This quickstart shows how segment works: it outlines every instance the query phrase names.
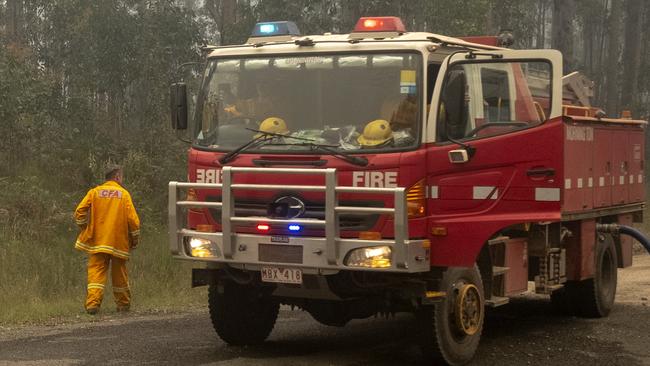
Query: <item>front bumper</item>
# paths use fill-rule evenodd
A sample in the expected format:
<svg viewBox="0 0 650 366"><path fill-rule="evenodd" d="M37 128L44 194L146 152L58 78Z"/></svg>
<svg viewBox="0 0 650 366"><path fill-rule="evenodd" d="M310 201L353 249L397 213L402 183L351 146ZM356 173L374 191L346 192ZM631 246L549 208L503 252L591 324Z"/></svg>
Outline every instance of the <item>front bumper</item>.
<svg viewBox="0 0 650 366"><path fill-rule="evenodd" d="M301 268L305 273L326 274L344 270L406 273L425 272L430 270L430 252L427 240L408 240L408 227L405 188L370 188L337 186L336 169L245 168L241 167L223 167L222 184L169 182L169 231L170 249L175 258L188 260L223 263L239 269L258 270L264 266ZM301 219L276 219L235 216L233 189L280 190L323 192L325 196L325 220ZM387 214L393 216L395 238L390 240L341 239L339 232L338 217L340 213L368 213ZM256 184L232 184L232 176L237 172L268 174L316 174L325 176L325 186L283 186ZM261 220L272 225L298 224L307 226L324 228L325 237L280 236L241 234L234 231L237 224L260 222ZM188 207L217 208L222 209L222 232L209 233L182 228L183 209ZM346 266L343 259L353 249L388 245L392 252L391 267L371 268ZM352 206L338 206L337 193L350 192L394 195L394 208ZM222 193L222 202L178 201L178 189L220 189ZM209 240L218 248L216 257L193 257L187 254L186 238L200 238Z"/></svg>

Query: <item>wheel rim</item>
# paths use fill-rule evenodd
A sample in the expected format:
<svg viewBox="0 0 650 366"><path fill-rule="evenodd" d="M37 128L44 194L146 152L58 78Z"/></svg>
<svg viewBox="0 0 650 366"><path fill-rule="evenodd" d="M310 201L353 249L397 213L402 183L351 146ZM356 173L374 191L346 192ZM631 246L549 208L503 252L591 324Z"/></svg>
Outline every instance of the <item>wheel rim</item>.
<svg viewBox="0 0 650 366"><path fill-rule="evenodd" d="M460 288L457 295L454 309L457 331L464 336L472 336L479 332L482 323L483 315L483 306L479 290L474 284L463 284Z"/></svg>

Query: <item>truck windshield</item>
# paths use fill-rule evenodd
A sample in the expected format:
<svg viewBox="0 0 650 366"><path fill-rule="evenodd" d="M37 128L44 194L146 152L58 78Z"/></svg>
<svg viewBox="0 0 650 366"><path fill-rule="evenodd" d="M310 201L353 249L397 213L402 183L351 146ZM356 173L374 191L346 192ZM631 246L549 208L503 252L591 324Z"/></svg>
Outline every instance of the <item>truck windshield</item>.
<svg viewBox="0 0 650 366"><path fill-rule="evenodd" d="M229 151L259 136L259 131L275 133L276 143L264 144L249 150L311 152L307 144L295 144L296 139L278 137L277 134L301 138L316 144L324 144L336 149L351 151L408 149L415 146L419 138L421 126L421 55L414 53L359 54L323 55L212 59L208 64L195 115L195 146L222 151Z"/></svg>

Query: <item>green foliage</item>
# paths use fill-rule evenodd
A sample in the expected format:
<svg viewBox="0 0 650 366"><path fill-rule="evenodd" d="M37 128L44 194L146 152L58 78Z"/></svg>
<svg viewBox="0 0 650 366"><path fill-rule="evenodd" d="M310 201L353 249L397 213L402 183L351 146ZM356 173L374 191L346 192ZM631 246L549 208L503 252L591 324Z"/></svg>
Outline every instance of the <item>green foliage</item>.
<svg viewBox="0 0 650 366"><path fill-rule="evenodd" d="M86 279L86 254L74 250L70 235L50 235L41 241L18 239L8 239L0 235L3 245L0 246L0 291L3 295L0 299L0 324L8 324L24 322L43 321L59 317L67 318L82 314L85 297ZM130 273L130 285L132 292L133 311L161 310L195 306L204 303L207 297L205 289L191 289L189 285L190 281L190 264L174 262L168 252L165 233L146 225L143 230L144 240L133 254L128 266ZM115 310L109 278L101 313L111 313Z"/></svg>

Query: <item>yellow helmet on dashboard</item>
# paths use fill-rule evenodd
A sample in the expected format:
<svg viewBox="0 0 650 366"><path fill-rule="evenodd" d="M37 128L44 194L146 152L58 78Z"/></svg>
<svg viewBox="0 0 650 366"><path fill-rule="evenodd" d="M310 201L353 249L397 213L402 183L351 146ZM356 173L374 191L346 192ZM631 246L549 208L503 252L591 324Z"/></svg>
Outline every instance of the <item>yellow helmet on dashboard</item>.
<svg viewBox="0 0 650 366"><path fill-rule="evenodd" d="M392 130L388 121L379 119L370 122L365 126L363 132L357 139L360 145L366 147L370 147L377 146L383 144L392 139Z"/></svg>
<svg viewBox="0 0 650 366"><path fill-rule="evenodd" d="M266 132L276 134L280 134L284 135L290 133L284 120L278 117L269 117L262 121L259 127L260 133L256 134L255 139L264 135L265 134L261 132Z"/></svg>

